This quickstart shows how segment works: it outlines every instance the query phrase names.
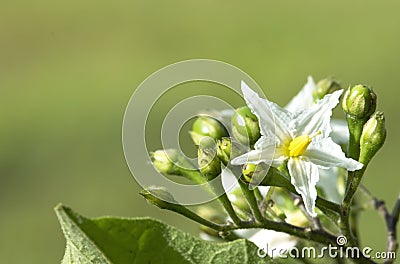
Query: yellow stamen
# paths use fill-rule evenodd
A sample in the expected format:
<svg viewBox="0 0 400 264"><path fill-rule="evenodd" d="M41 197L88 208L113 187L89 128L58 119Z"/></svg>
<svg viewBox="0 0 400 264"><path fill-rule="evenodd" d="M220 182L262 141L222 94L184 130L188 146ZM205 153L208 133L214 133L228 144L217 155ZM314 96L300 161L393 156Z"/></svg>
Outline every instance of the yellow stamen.
<svg viewBox="0 0 400 264"><path fill-rule="evenodd" d="M317 131L319 132L310 137L309 135L305 135L299 136L293 139L290 143L288 148L289 152L289 155L292 157L297 157L303 154L304 153L311 142L313 137L317 136L317 135L321 134L321 131Z"/></svg>

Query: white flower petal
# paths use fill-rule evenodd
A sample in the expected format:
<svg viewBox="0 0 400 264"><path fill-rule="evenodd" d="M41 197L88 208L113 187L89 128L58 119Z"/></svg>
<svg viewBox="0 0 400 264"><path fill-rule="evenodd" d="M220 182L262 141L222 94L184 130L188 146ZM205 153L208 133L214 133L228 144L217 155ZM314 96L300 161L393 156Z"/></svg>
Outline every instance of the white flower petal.
<svg viewBox="0 0 400 264"><path fill-rule="evenodd" d="M279 257L279 252L286 251L294 247L298 240L294 237L282 232L278 232L271 230L261 229L253 235L248 238L253 243L259 248L268 251L264 253L266 253L271 257L275 258Z"/></svg>
<svg viewBox="0 0 400 264"><path fill-rule="evenodd" d="M313 104L313 93L316 88L316 84L311 76L308 76L307 82L303 87L301 91L285 106L285 109L289 110L290 112L294 113L298 111L306 109L312 106Z"/></svg>
<svg viewBox="0 0 400 264"><path fill-rule="evenodd" d="M252 163L257 164L263 162L267 164L267 165L271 165L275 167L280 166L287 158L285 152L285 147L277 147L275 142L268 140L263 136L257 143L256 149L248 152L233 159L231 162L232 165L237 165L241 164Z"/></svg>
<svg viewBox="0 0 400 264"><path fill-rule="evenodd" d="M319 172L320 178L317 184L318 187L321 188L324 193L326 198L331 201L338 203L342 203L342 198L338 190L338 182L339 174L340 172L338 167L333 167L329 169L319 169Z"/></svg>
<svg viewBox="0 0 400 264"><path fill-rule="evenodd" d="M355 160L346 157L340 146L335 143L331 138L327 138L323 140L318 142L313 142L308 146L307 150L303 153L303 157L315 164L323 168L338 167L342 167L350 171L360 170L364 165Z"/></svg>
<svg viewBox="0 0 400 264"><path fill-rule="evenodd" d="M233 159L231 162L234 165L236 165L248 163L252 163L257 164L261 162L264 162L268 164L272 161L273 161L275 152L275 144L269 144L271 145L266 145L261 149L252 150L244 154Z"/></svg>
<svg viewBox="0 0 400 264"><path fill-rule="evenodd" d="M344 120L336 119L332 119L331 121L331 125L332 131L330 135L334 142L341 145L343 144L347 144L349 140L349 132L347 122Z"/></svg>
<svg viewBox="0 0 400 264"><path fill-rule="evenodd" d="M320 132L322 133L322 138L328 137L331 131L330 122L330 118L332 114L332 110L339 102L339 98L343 91L341 90L327 95L310 108L303 111L299 112L293 121L292 125L296 131L296 135L314 135Z"/></svg>
<svg viewBox="0 0 400 264"><path fill-rule="evenodd" d="M296 191L300 194L303 200L306 210L308 214L314 217L318 214L315 213L315 203L317 196L316 184L319 180L319 176L318 167L311 163L300 158L290 158L287 165L291 178L291 184L295 187Z"/></svg>
<svg viewBox="0 0 400 264"><path fill-rule="evenodd" d="M252 111L258 118L262 135L269 137L276 137L282 141L286 140L291 137L288 127L289 121L291 120L291 116L288 111L269 101L265 99L260 98L257 93L256 93L248 87L246 83L242 81L241 86L244 98L247 104Z"/></svg>

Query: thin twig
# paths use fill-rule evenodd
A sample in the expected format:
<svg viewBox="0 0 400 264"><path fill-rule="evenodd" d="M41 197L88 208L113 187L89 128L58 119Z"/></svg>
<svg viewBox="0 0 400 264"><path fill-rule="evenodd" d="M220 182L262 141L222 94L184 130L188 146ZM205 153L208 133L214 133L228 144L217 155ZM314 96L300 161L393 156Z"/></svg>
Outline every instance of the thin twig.
<svg viewBox="0 0 400 264"><path fill-rule="evenodd" d="M390 213L386 206L384 201L378 199L374 196L369 191L365 186L361 185L360 187L363 192L373 201L375 209L380 213L386 224L387 235L387 252L392 252L396 255L399 245L397 238L397 224L399 219L400 209L400 194L395 203L392 213ZM382 263L389 264L394 263L394 259L388 258Z"/></svg>
<svg viewBox="0 0 400 264"><path fill-rule="evenodd" d="M245 183L240 179L238 179L238 182L243 194L244 195L251 210L256 220L261 223L264 222L265 219L262 214L259 207L255 196L254 191L249 189L247 184Z"/></svg>

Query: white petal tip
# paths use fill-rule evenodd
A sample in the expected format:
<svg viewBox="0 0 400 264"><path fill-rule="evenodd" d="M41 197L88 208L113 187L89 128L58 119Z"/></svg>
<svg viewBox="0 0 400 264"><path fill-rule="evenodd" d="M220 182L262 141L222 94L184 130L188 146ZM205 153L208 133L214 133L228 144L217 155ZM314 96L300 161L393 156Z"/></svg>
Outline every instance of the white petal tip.
<svg viewBox="0 0 400 264"><path fill-rule="evenodd" d="M336 96L339 100L339 98L342 94L344 90L343 89L336 91L331 94L335 95L335 98Z"/></svg>
<svg viewBox="0 0 400 264"><path fill-rule="evenodd" d="M363 168L364 164L361 163L351 159L352 163L350 167L349 165L347 169L349 171L355 171L359 170Z"/></svg>
<svg viewBox="0 0 400 264"><path fill-rule="evenodd" d="M249 93L251 94L255 92L242 80L241 83L241 88L243 95L249 94Z"/></svg>
<svg viewBox="0 0 400 264"><path fill-rule="evenodd" d="M231 159L231 164L234 165L241 165L246 163L246 161L244 161L248 158L246 157L241 156L237 157L232 160Z"/></svg>
<svg viewBox="0 0 400 264"><path fill-rule="evenodd" d="M315 213L310 213L309 211L309 215L314 218L317 217L317 213L313 212Z"/></svg>

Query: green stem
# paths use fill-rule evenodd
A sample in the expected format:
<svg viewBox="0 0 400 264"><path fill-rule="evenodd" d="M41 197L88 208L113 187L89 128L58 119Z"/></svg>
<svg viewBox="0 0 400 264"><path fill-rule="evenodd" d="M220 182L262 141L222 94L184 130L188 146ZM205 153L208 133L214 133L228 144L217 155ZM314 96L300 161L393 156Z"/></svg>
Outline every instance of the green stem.
<svg viewBox="0 0 400 264"><path fill-rule="evenodd" d="M267 186L271 186L282 187L295 194L298 195L298 194L294 187L289 180L286 175L282 174L277 170L271 168L268 173L266 177L262 181L261 185ZM339 213L341 209L340 205L337 204L324 199L318 196L316 200L316 205L321 211L335 222L337 222L339 218Z"/></svg>
<svg viewBox="0 0 400 264"><path fill-rule="evenodd" d="M348 173L349 177L350 177L351 174L352 180L349 185L344 198L343 203L343 208L348 211L351 204L353 198L357 190L363 176L365 172L367 165L368 164L364 164L363 168L359 170L351 172Z"/></svg>
<svg viewBox="0 0 400 264"><path fill-rule="evenodd" d="M223 225L217 224L203 218L193 212L182 205L170 203L166 206L162 207L162 209L166 209L175 212L184 216L200 224L213 229L220 232L226 232L235 230L240 229L250 229L259 228L273 230L278 232L282 232L301 238L305 239L325 245L336 245L336 237L329 233L324 230L314 230L307 228L299 227L289 224L285 222L277 222L265 219L263 222L243 221L238 225L227 224ZM376 263L361 255L359 259L352 259L357 263L363 264L364 263ZM348 246L353 246L352 244Z"/></svg>
<svg viewBox="0 0 400 264"><path fill-rule="evenodd" d="M360 140L363 128L363 126L367 120L368 119L360 119L350 115L347 115L347 123L348 123L350 138L349 136L348 156L353 159L358 160L360 153Z"/></svg>
<svg viewBox="0 0 400 264"><path fill-rule="evenodd" d="M265 220L258 206L258 204L253 190L250 190L248 184L244 183L241 179L238 179L238 182L243 194L245 197L256 220L261 223Z"/></svg>
<svg viewBox="0 0 400 264"><path fill-rule="evenodd" d="M221 230L221 229L223 225L220 225L203 218L187 208L178 204L172 204L172 203L167 207L169 208L163 208L177 213L182 215L200 224L208 227L215 230Z"/></svg>
<svg viewBox="0 0 400 264"><path fill-rule="evenodd" d="M258 201L259 202L264 200L264 198L261 193L259 189L256 187L254 189L254 193L256 197L256 198Z"/></svg>
<svg viewBox="0 0 400 264"><path fill-rule="evenodd" d="M233 208L233 207L228 197L223 188L221 180L215 180L210 182L209 182L213 191L215 195L222 193L217 199L222 205L229 216L235 224L235 225L240 226L242 222L242 221L238 216Z"/></svg>

